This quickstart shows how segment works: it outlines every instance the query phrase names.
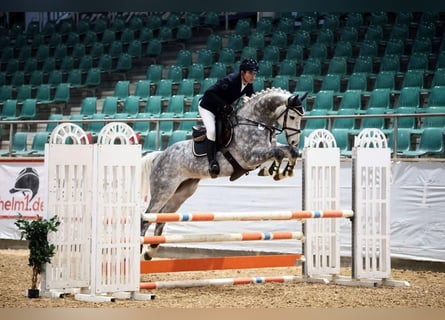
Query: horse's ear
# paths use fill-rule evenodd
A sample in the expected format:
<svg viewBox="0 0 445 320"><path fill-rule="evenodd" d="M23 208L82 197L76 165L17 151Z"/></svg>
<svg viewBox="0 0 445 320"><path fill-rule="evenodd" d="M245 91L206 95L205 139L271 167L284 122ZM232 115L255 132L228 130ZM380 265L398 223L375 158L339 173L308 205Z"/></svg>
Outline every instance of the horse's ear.
<svg viewBox="0 0 445 320"><path fill-rule="evenodd" d="M298 95L291 95L288 99L287 105L290 106L296 106L298 102L297 99L298 99Z"/></svg>
<svg viewBox="0 0 445 320"><path fill-rule="evenodd" d="M305 101L306 96L307 98L308 92L306 92L299 98L300 100L301 103L304 99Z"/></svg>
<svg viewBox="0 0 445 320"><path fill-rule="evenodd" d="M308 93L306 91L300 98L298 94L297 95L293 95L288 98L288 106L300 106L302 105L302 101L306 98Z"/></svg>

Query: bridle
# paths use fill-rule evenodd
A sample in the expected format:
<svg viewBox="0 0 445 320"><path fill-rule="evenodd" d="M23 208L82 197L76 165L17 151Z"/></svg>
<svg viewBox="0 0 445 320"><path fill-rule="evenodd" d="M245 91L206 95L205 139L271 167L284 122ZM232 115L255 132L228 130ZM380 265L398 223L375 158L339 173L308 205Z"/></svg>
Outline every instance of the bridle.
<svg viewBox="0 0 445 320"><path fill-rule="evenodd" d="M288 103L283 111L279 114L277 118L284 117L283 124L280 129L279 127L267 125L258 121L242 117L237 115L236 118L238 120L243 120L248 122L246 123L237 121L235 125L247 125L256 126L260 127L269 131L271 140L276 132L279 134L286 130L292 131L291 135L286 132L286 139L302 132L300 128L287 127L287 123L289 116L289 111L291 110L295 112L300 116L303 116L304 112L301 102L298 106L289 105L289 99Z"/></svg>
<svg viewBox="0 0 445 320"><path fill-rule="evenodd" d="M295 112L300 116L302 117L304 113L304 111L302 106L301 104L298 106L291 106L287 105L284 111L280 114L278 118L282 116L284 117L283 124L281 129L279 129L279 133L283 132L281 131L286 131L286 139L287 139L293 136L301 133L301 129L299 128L295 128L287 126L287 122L289 117L289 111L291 110ZM293 132L289 134L288 131L289 131Z"/></svg>

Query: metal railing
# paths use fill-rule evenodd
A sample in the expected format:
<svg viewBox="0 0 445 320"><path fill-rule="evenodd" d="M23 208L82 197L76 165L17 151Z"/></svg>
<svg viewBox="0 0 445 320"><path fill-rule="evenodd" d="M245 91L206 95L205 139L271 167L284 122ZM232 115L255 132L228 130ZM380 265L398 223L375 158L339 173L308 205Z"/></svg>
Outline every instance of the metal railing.
<svg viewBox="0 0 445 320"><path fill-rule="evenodd" d="M193 118L174 117L166 118L153 117L151 118L136 118L116 119L112 118L92 119L86 117L82 119L45 120L28 120L24 121L16 120L1 120L0 123L5 129L5 125L9 125L9 152L12 153L12 146L13 136L19 125L25 125L28 127L32 125L45 124L49 124L53 123L57 124L70 122L73 123L81 123L86 131L86 129L89 123L99 122L103 122L106 124L110 122L123 122L133 124L139 122L147 122L154 123L157 134L156 141L156 148L159 148L160 144L160 123L164 121L172 121L176 123L187 121L202 122L201 117ZM421 128L421 122L424 117L445 117L445 113L421 113L393 114L387 113L385 114L365 114L331 115L303 116L303 123L308 120L315 119L326 119L328 122L327 129L331 131L333 122L336 119L348 119L361 120L368 118L384 118L392 124L387 126L387 128L393 131L393 145L389 147L393 150L392 155L393 159L398 157L397 152L396 153L398 143L397 138L397 134L399 127L399 120L402 118L417 118L417 128ZM443 134L445 134L445 126L444 129ZM304 125L302 127L304 130Z"/></svg>

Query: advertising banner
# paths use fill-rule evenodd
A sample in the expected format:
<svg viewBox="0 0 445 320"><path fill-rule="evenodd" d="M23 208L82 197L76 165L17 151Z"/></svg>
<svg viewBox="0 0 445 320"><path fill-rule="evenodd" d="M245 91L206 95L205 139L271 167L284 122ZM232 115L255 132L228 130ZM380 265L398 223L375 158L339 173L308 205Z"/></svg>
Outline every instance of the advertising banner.
<svg viewBox="0 0 445 320"><path fill-rule="evenodd" d="M2 163L0 166L0 175L1 179L0 190L0 239L19 239L20 235L14 223L20 213L26 219L34 219L38 216L44 217L47 185L45 169L43 162L33 162L14 162Z"/></svg>

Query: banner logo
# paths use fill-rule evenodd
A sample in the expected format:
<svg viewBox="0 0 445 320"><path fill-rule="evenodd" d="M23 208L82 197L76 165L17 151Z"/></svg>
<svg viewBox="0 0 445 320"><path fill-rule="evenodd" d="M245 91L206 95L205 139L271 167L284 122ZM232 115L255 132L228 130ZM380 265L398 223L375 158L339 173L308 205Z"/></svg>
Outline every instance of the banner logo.
<svg viewBox="0 0 445 320"><path fill-rule="evenodd" d="M29 201L31 201L36 195L38 193L40 181L38 173L32 168L29 167L22 170L19 174L16 180L14 187L8 191L12 194L17 192L21 192L24 196L31 195Z"/></svg>

